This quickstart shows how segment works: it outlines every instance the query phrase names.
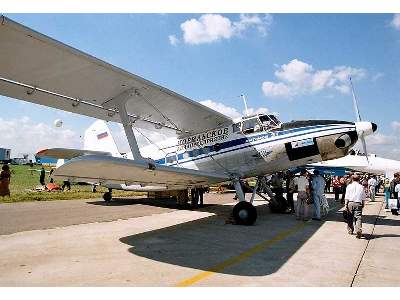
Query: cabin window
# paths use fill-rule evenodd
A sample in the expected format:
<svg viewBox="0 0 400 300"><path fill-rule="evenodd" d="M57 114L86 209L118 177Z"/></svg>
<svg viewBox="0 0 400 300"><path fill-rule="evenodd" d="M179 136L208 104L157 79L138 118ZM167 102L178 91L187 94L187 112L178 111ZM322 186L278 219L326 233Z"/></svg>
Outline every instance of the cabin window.
<svg viewBox="0 0 400 300"><path fill-rule="evenodd" d="M245 120L243 123L243 127L242 129L243 133L247 134L255 132L254 131L254 127L257 125L259 125L258 120L258 118L252 118L254 119Z"/></svg>
<svg viewBox="0 0 400 300"><path fill-rule="evenodd" d="M199 155L199 150L198 149L194 149L192 152L194 158L195 157Z"/></svg>
<svg viewBox="0 0 400 300"><path fill-rule="evenodd" d="M184 152L183 154L183 158L186 159L190 157L189 153L188 152Z"/></svg>
<svg viewBox="0 0 400 300"><path fill-rule="evenodd" d="M241 130L241 122L239 122L232 125L233 128L233 132L235 133L236 132L240 132Z"/></svg>
<svg viewBox="0 0 400 300"><path fill-rule="evenodd" d="M166 163L168 163L168 164L176 162L177 158L176 160L176 155L171 155L173 156L167 156L166 159Z"/></svg>

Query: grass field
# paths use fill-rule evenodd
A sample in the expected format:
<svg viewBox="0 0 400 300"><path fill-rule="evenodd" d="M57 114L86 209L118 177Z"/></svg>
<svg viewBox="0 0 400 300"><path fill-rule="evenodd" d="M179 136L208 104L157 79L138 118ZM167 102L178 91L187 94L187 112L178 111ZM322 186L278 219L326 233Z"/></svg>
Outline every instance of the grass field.
<svg viewBox="0 0 400 300"><path fill-rule="evenodd" d="M40 172L35 170L40 170L41 166L34 165L32 169L30 166L20 165L10 165L11 175L11 182L10 187L11 197L0 197L0 203L11 202L38 201L63 200L78 199L102 198L103 193L108 190L103 187L98 187L96 193L92 193L90 185L85 185L71 184L71 191L52 191L54 192L43 191L39 192L34 189L40 185L39 180ZM113 196L121 196L128 197L141 194L134 192L117 191L113 191ZM50 173L46 173L46 184L49 180L48 175ZM62 185L63 182L55 181L56 184ZM51 168L49 167L44 167L48 172Z"/></svg>

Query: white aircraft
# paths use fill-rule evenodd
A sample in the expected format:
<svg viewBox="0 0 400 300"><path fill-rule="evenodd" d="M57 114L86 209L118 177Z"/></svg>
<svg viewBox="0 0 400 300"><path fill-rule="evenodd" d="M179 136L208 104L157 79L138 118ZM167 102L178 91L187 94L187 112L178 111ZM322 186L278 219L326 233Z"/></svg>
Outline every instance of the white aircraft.
<svg viewBox="0 0 400 300"><path fill-rule="evenodd" d="M104 185L117 184L149 186L161 186L169 190L204 187L216 183L229 181L233 183L239 202L232 210L237 224L253 224L258 216L253 203L254 191L250 202L246 202L240 182L243 178L260 176L295 167L345 156L358 139L374 132L378 127L372 122L353 122L330 120L311 120L282 123L273 115L259 114L235 120L156 84L116 67L23 26L3 16L0 21L0 94L10 97L108 121L122 123L131 151L128 157L117 157L101 151L71 150L76 156L54 171L53 176L62 180L94 182ZM172 137L150 149L139 149L132 126L160 131Z"/></svg>
<svg viewBox="0 0 400 300"><path fill-rule="evenodd" d="M384 174L386 178L392 179L395 173L400 172L400 161L379 157L374 154L369 154L367 160L367 156L359 151L351 151L347 156L333 160L320 162L312 165L315 166L325 168L338 168L343 167L347 169L366 173L370 173L378 175Z"/></svg>

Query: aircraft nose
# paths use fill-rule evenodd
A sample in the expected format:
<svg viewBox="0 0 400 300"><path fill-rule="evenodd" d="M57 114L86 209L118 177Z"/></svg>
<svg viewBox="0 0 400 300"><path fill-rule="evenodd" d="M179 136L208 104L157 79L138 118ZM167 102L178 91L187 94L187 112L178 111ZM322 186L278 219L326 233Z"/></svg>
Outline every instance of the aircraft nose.
<svg viewBox="0 0 400 300"><path fill-rule="evenodd" d="M359 137L364 136L370 135L371 134L377 130L377 126L375 123L369 122L356 122L355 124L357 133Z"/></svg>

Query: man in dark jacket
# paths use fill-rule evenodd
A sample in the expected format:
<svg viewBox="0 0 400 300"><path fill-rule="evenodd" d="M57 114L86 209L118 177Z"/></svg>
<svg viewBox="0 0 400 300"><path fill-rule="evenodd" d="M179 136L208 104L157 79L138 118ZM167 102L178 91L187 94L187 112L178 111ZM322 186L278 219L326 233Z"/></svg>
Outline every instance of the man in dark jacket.
<svg viewBox="0 0 400 300"><path fill-rule="evenodd" d="M398 194L399 193L395 192L395 187L399 182L398 174L395 174L395 176L390 183L390 195L391 195L390 197L394 199L398 199Z"/></svg>
<svg viewBox="0 0 400 300"><path fill-rule="evenodd" d="M43 166L42 167L40 173L40 178L39 180L41 185L44 186L45 186L45 170Z"/></svg>

